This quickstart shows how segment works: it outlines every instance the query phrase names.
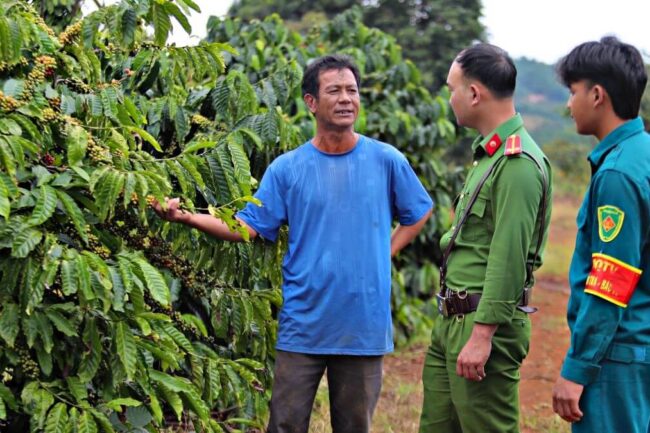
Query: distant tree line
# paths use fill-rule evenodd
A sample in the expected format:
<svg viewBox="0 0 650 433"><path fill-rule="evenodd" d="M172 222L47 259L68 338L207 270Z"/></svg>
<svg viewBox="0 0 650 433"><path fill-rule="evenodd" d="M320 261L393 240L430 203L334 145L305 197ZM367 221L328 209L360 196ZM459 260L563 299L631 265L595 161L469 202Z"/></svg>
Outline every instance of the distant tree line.
<svg viewBox="0 0 650 433"><path fill-rule="evenodd" d="M229 16L236 16L246 20L254 18L262 19L273 13L278 14L296 29L304 31L309 27L320 20L330 19L355 6L361 8L364 22L367 26L379 28L394 37L403 50L404 57L412 60L422 72L423 83L431 90L435 91L445 84L449 65L459 50L478 40L485 40L486 35L485 26L478 20L481 16L481 0L322 0L306 2L301 0L235 0L229 12Z"/></svg>

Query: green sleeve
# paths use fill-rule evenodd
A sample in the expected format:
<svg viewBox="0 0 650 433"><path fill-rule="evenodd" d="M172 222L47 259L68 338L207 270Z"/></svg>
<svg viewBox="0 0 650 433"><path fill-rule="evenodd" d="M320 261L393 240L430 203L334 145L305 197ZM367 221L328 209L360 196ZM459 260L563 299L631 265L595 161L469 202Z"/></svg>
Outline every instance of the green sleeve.
<svg viewBox="0 0 650 433"><path fill-rule="evenodd" d="M526 276L526 261L536 226L543 185L542 176L534 162L523 156L508 159L495 176L491 190L492 210L494 221L494 233L491 241L482 296L475 318L475 322L489 324L510 323L521 296Z"/></svg>

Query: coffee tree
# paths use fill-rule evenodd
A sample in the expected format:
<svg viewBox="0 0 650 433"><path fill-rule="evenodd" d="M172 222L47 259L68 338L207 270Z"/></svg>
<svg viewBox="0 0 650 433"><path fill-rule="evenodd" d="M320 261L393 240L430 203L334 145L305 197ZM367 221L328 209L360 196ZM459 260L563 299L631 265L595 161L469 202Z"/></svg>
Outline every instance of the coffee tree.
<svg viewBox="0 0 650 433"><path fill-rule="evenodd" d="M271 246L261 241L238 244L219 242L187 227L162 222L149 210L149 202L179 195L186 209L215 214L238 230L233 213L249 201L265 168L276 155L299 145L312 133L313 121L300 102L301 71L308 59L332 51L346 51L359 61L367 78L361 91L367 99L358 130L396 144L407 154L442 208L449 204L450 178L438 158L451 135L443 102L430 96L420 85L417 69L403 61L393 39L365 27L352 11L303 39L274 16L262 22L211 21L209 39L194 47L166 46L173 19L189 32L188 14L199 9L191 0L128 0L96 11L56 33L26 1L12 0L0 4L0 382L0 430L11 432L106 432L155 431L190 421L199 432L243 431L263 427L269 393L271 359L276 332L275 311L281 306L280 269L286 236ZM435 278L430 265L436 258L435 240L446 221L438 216L412 249L397 261L395 300L398 321L407 332L424 319L413 291L425 293Z"/></svg>
<svg viewBox="0 0 650 433"><path fill-rule="evenodd" d="M203 43L190 49L164 46L174 18L189 31L186 14L197 7L191 1L125 2L97 11L56 35L24 1L3 2L0 18L1 75L0 118L0 324L1 350L0 419L9 431L117 431L121 429L160 426L189 413L199 431L221 431L257 420L264 412L268 382L268 362L276 331L271 311L281 303L278 287L279 252L259 244L222 245L183 227L171 227L150 216L147 201L180 194L188 208L202 207L232 223L232 211L250 197L253 182L247 154L276 146L279 114L272 116L256 102L255 87L240 73L225 74L223 54L234 49L223 43ZM301 77L296 64L276 73L291 89ZM246 119L263 116L253 130L244 126Z"/></svg>

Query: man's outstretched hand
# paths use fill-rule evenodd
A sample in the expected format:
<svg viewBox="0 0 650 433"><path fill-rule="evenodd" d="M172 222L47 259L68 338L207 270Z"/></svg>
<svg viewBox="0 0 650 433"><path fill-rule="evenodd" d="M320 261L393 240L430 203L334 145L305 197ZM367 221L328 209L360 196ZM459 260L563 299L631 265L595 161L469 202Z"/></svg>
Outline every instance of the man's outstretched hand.
<svg viewBox="0 0 650 433"><path fill-rule="evenodd" d="M191 214L180 209L180 199L178 198L168 199L167 197L165 205L166 209L155 199L151 204L151 206L157 215L161 218L167 221L174 222L183 222L187 221Z"/></svg>
<svg viewBox="0 0 650 433"><path fill-rule="evenodd" d="M257 232L242 221L237 218L236 222L242 226L233 228L220 219L209 214L195 213L181 209L180 198L166 199L165 206L155 200L151 202L151 207L160 218L167 221L182 223L192 228L196 229L221 240L238 242L247 241L253 239L257 236Z"/></svg>

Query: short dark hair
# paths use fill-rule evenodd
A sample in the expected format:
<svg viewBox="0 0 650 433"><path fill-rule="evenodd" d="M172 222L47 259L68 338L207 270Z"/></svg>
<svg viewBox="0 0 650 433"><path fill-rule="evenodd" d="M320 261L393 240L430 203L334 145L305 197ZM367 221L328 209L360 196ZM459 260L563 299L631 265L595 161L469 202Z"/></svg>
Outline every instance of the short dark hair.
<svg viewBox="0 0 650 433"><path fill-rule="evenodd" d="M336 55L327 55L313 60L307 67L304 73L302 83L302 91L303 95L310 94L317 97L319 88L319 76L321 71L349 69L353 74L355 78L357 86L360 87L360 73L358 68L352 59L348 56L335 54Z"/></svg>
<svg viewBox="0 0 650 433"><path fill-rule="evenodd" d="M486 43L479 43L468 48L460 52L455 60L460 66L465 77L477 80L490 90L494 96L500 99L511 97L515 91L517 71L513 61L506 51L494 45Z"/></svg>
<svg viewBox="0 0 650 433"><path fill-rule="evenodd" d="M611 99L614 111L619 118L627 120L637 117L639 113L641 99L647 83L647 75L641 54L634 46L624 43L612 36L607 36L598 41L586 42L576 47L557 63L557 72L562 83L568 87L575 82L586 79L591 87L596 84L603 86Z"/></svg>

